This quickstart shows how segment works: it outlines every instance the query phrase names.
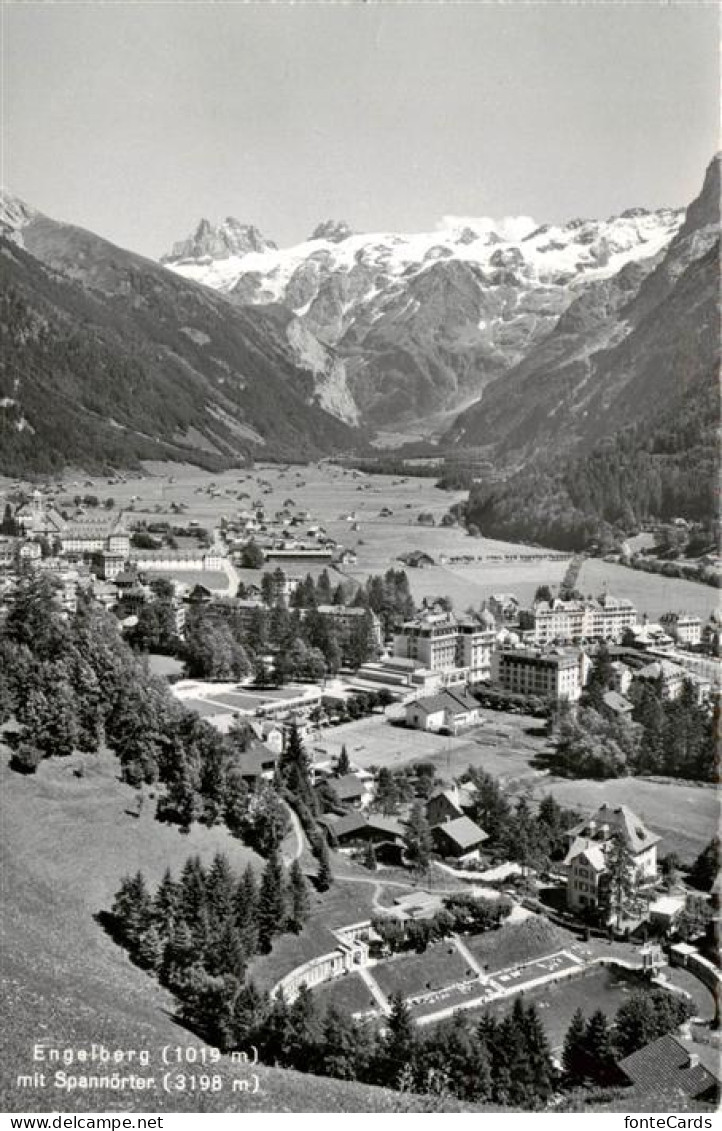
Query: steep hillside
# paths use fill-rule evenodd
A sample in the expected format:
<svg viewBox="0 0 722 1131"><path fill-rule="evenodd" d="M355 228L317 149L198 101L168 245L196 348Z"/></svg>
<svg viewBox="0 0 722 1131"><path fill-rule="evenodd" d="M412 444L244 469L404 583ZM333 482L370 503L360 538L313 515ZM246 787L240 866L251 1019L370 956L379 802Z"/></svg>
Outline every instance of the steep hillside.
<svg viewBox="0 0 722 1131"><path fill-rule="evenodd" d="M611 548L625 534L636 531L649 518L669 521L681 515L712 530L719 514L719 416L718 365L714 363L670 401L658 403L656 416L649 410L647 420L622 429L587 450L573 454L549 455L531 460L524 469L502 481L477 483L470 491L466 518L488 536L530 541L566 550ZM705 261L695 267L716 273L717 248L712 250Z"/></svg>
<svg viewBox="0 0 722 1131"><path fill-rule="evenodd" d="M593 283L560 318L554 330L513 370L486 390L482 399L459 417L446 438L457 446L493 445L495 454L517 462L543 452L553 443L555 450L591 443L630 423L651 421L661 409L674 403L688 388L706 380L719 356L719 258L715 248L719 233L720 205L720 175L718 158L709 167L700 196L690 205L683 225L661 258L629 265L607 280Z"/></svg>
<svg viewBox="0 0 722 1131"><path fill-rule="evenodd" d="M575 219L565 225L538 225L527 216L503 220L446 218L438 231L409 235L393 233L356 234L343 221L322 223L304 243L281 250L250 227L230 218L216 228L204 220L189 239L178 243L163 261L173 272L221 291L243 306L282 305L323 346L334 350L338 368L364 421L375 426L416 419L460 405L518 362L550 331L563 311L591 284L615 275L625 264L653 260L678 230L682 213L667 209L656 212L634 209L605 221Z"/></svg>
<svg viewBox="0 0 722 1131"><path fill-rule="evenodd" d="M2 1111L355 1111L438 1111L438 1100L270 1068L257 1067L259 1091L232 1093L233 1080L250 1079L251 1071L225 1057L212 1069L223 1078L220 1093L165 1092L161 1086L163 1048L199 1047L201 1041L174 1019L174 1000L148 975L132 964L94 917L108 907L123 875L141 867L156 883L168 863L176 872L189 854L199 850L207 861L216 847L232 853L235 842L219 843L219 830L194 830L188 838L144 815L140 822L125 811L134 808L132 790L115 779L109 762L90 766L81 780L74 776L74 758L45 764L36 778L28 779L7 770L8 749L0 744L0 772L4 809L2 828L3 881L1 1086ZM44 1069L48 1082L58 1067L71 1075L89 1071L89 1065L43 1065L32 1060L37 1041L59 1049L89 1049L94 1044L115 1050L149 1050L151 1065L146 1069L124 1063L120 1072L156 1077L160 1086L152 1091L91 1092L17 1086L17 1076ZM447 1098L444 1110L470 1110ZM202 1068L188 1064L185 1069L198 1075Z"/></svg>
<svg viewBox="0 0 722 1131"><path fill-rule="evenodd" d="M93 467L131 465L141 458L185 459L215 467L239 462L257 450L282 458L315 456L354 445L359 438L345 422L321 406L328 393L319 389L313 373L294 364L284 330L268 312L238 310L226 300L88 232L41 217L14 198L4 197L2 252L2 325L4 346L0 370L0 469L13 474L58 468L68 462ZM324 379L334 395L332 379Z"/></svg>

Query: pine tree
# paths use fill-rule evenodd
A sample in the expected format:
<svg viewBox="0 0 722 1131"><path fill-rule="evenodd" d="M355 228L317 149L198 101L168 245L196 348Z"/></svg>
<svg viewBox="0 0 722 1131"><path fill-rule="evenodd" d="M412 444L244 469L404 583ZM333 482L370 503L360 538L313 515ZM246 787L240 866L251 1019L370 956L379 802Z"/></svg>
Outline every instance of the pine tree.
<svg viewBox="0 0 722 1131"><path fill-rule="evenodd" d="M210 945L206 948L205 967L209 973L216 976L229 974L241 981L246 967L246 958L238 930L230 916L222 925L218 933L211 941Z"/></svg>
<svg viewBox="0 0 722 1131"><path fill-rule="evenodd" d="M289 929L295 933L299 932L308 918L310 911L310 902L308 886L298 860L294 860L289 869L289 883L288 887L289 903L289 913L287 923Z"/></svg>
<svg viewBox="0 0 722 1131"><path fill-rule="evenodd" d="M350 771L350 762L346 746L347 745L343 744L341 750L335 769L337 776L342 776L348 774Z"/></svg>
<svg viewBox="0 0 722 1131"><path fill-rule="evenodd" d="M322 1038L322 1074L345 1080L358 1079L357 1046L356 1036L353 1024L348 1017L332 1005L327 1009L323 1023Z"/></svg>
<svg viewBox="0 0 722 1131"><path fill-rule="evenodd" d="M246 981L240 988L233 1005L232 1022L233 1040L232 1047L241 1048L255 1042L256 1035L262 1020L264 1012L264 1001L252 981Z"/></svg>
<svg viewBox="0 0 722 1131"><path fill-rule="evenodd" d="M565 1037L562 1055L562 1064L565 1085L571 1088L578 1087L583 1084L586 1072L586 1023L581 1008L577 1008L573 1016Z"/></svg>
<svg viewBox="0 0 722 1131"><path fill-rule="evenodd" d="M273 852L267 861L262 878L257 906L258 941L261 951L265 953L271 950L273 936L282 929L283 917L283 874L281 862L277 853Z"/></svg>
<svg viewBox="0 0 722 1131"><path fill-rule="evenodd" d="M522 996L515 999L511 1013L505 1017L501 1024L500 1042L506 1050L506 1058L511 1080L511 1096L512 1102L524 1107L532 1106L534 1096L534 1074L527 1039L527 1019Z"/></svg>
<svg viewBox="0 0 722 1131"><path fill-rule="evenodd" d="M611 1082L614 1072L614 1061L612 1041L610 1027L606 1016L601 1010L597 1010L591 1016L586 1026L584 1039L585 1059L585 1073L595 1083L603 1086Z"/></svg>
<svg viewBox="0 0 722 1131"><path fill-rule="evenodd" d="M417 1045L414 1024L408 1007L402 994L398 991L390 997L391 1010L388 1018L386 1031L382 1045L382 1079L390 1086L397 1084L402 1073L408 1067L413 1068Z"/></svg>
<svg viewBox="0 0 722 1131"><path fill-rule="evenodd" d="M406 856L412 867L422 873L428 871L432 846L431 834L421 801L416 801L412 806L407 826L407 830L404 836Z"/></svg>
<svg viewBox="0 0 722 1131"><path fill-rule="evenodd" d="M552 1092L556 1075L546 1034L535 1005L531 1002L527 1007L524 1025L527 1048L531 1065L535 1094L545 1101Z"/></svg>
<svg viewBox="0 0 722 1131"><path fill-rule="evenodd" d="M207 909L206 880L205 873L199 855L187 859L181 874L180 885L180 901L179 910L182 917L192 929Z"/></svg>
<svg viewBox="0 0 722 1131"><path fill-rule="evenodd" d="M324 892L329 889L333 881L333 874L330 861L328 849L324 837L320 836L318 842L318 849L316 853L319 864L318 872L315 881L315 886L319 892Z"/></svg>
<svg viewBox="0 0 722 1131"><path fill-rule="evenodd" d="M320 1062L323 1046L323 1026L319 1017L315 999L308 986L302 985L288 1012L288 1028L285 1051L286 1063L293 1067L306 1071L313 1072L320 1068Z"/></svg>
<svg viewBox="0 0 722 1131"><path fill-rule="evenodd" d="M282 992L278 992L274 997L267 1012L258 1043L260 1057L265 1064L273 1065L277 1064L286 1065L286 1051L289 1023L289 1008Z"/></svg>
<svg viewBox="0 0 722 1131"><path fill-rule="evenodd" d="M634 911L638 886L633 856L622 835L615 835L606 858L607 868L606 876L609 910L616 921L617 929L621 931L628 912Z"/></svg>
<svg viewBox="0 0 722 1131"><path fill-rule="evenodd" d="M290 732L278 765L278 772L287 789L315 811L315 797L311 786L309 761L303 747L296 723L291 726Z"/></svg>
<svg viewBox="0 0 722 1131"><path fill-rule="evenodd" d="M178 886L173 879L170 869L166 868L153 900L153 920L162 938L166 941L171 937L175 921L179 911L180 894Z"/></svg>
<svg viewBox="0 0 722 1131"><path fill-rule="evenodd" d="M137 960L140 965L155 972L160 968L163 959L164 949L163 942L159 932L154 924L139 937L137 951Z"/></svg>
<svg viewBox="0 0 722 1131"><path fill-rule="evenodd" d="M248 864L237 886L234 903L236 922L244 948L247 954L251 955L256 952L258 944L257 909L258 901L258 887L255 874L252 865Z"/></svg>
<svg viewBox="0 0 722 1131"><path fill-rule="evenodd" d="M228 859L224 853L216 852L206 878L206 894L210 918L212 923L221 924L231 915L234 907L235 886L233 874Z"/></svg>
<svg viewBox="0 0 722 1131"><path fill-rule="evenodd" d="M118 922L122 938L132 953L136 951L141 937L152 925L153 903L147 888L143 874L139 871L134 877L123 879L112 908L112 913Z"/></svg>

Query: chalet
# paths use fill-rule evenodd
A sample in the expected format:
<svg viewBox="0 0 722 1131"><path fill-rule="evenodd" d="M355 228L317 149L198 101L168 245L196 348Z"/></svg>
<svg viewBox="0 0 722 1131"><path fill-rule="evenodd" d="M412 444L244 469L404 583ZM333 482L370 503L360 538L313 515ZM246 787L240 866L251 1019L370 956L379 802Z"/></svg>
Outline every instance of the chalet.
<svg viewBox="0 0 722 1131"><path fill-rule="evenodd" d="M328 779L329 786L333 791L341 804L360 805L368 791L363 781L354 774L350 773L337 778Z"/></svg>
<svg viewBox="0 0 722 1131"><path fill-rule="evenodd" d="M442 856L450 856L461 862L479 859L481 846L489 836L467 816L461 816L435 826L431 830L432 839L437 850Z"/></svg>
<svg viewBox="0 0 722 1131"><path fill-rule="evenodd" d="M234 764L244 781L251 783L256 783L261 779L272 780L281 755L264 744L253 742L248 749L239 754Z"/></svg>
<svg viewBox="0 0 722 1131"><path fill-rule="evenodd" d="M454 785L448 788L437 788L429 797L426 804L426 818L431 827L465 815L473 804L475 791L472 787L467 785L461 786Z"/></svg>
<svg viewBox="0 0 722 1131"><path fill-rule="evenodd" d="M338 842L339 846L343 848L356 845L371 843L377 846L390 845L401 848L403 844L404 828L397 820L376 815L367 815L359 813L352 813L341 817L327 815L319 818L319 823L325 826Z"/></svg>
<svg viewBox="0 0 722 1131"><path fill-rule="evenodd" d="M655 1100L669 1099L669 1109L674 1107L674 1100L683 1099L718 1105L722 1080L719 1059L719 1051L713 1047L694 1045L668 1033L621 1060L618 1065L627 1082L639 1091L654 1096Z"/></svg>
<svg viewBox="0 0 722 1131"><path fill-rule="evenodd" d="M464 727L474 725L480 721L481 709L478 701L462 691L444 689L437 694L415 700L406 706L406 722L408 726L427 731L438 731L445 729L454 732Z"/></svg>
<svg viewBox="0 0 722 1131"><path fill-rule="evenodd" d="M652 884L657 879L657 848L660 838L648 830L634 813L624 805L613 809L605 804L590 818L577 825L566 834L570 844L564 863L567 871L567 904L574 910L599 907L606 889L608 878L608 856L616 838L622 838L631 856L639 884Z"/></svg>

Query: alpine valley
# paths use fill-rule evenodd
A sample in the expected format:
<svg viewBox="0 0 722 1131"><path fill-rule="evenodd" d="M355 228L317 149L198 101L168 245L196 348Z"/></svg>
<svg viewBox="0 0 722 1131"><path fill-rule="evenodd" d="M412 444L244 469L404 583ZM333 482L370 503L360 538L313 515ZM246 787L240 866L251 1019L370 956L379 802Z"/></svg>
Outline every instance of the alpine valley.
<svg viewBox="0 0 722 1131"><path fill-rule="evenodd" d="M345 222L324 221L299 245L281 249L252 225L229 218L216 227L205 219L157 263L117 247L88 231L50 219L7 192L2 197L2 328L6 344L0 369L0 470L13 474L45 472L70 464L89 467L135 466L143 458L171 458L220 468L252 458L305 459L337 454L373 455L374 449L418 441L396 453L448 457L486 469L472 492L467 517L491 534L577 548L653 517L684 515L709 523L714 512L719 334L719 158L710 164L700 195L687 210L631 208L606 220L574 219L561 225L540 224L528 217L487 218L445 217L437 229L422 234L354 233Z"/></svg>

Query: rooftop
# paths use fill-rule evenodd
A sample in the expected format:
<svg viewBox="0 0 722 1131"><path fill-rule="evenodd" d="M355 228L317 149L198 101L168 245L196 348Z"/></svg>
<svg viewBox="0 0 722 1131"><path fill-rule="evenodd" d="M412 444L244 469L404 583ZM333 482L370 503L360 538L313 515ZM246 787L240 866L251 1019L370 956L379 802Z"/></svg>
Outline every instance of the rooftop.
<svg viewBox="0 0 722 1131"><path fill-rule="evenodd" d="M595 839L605 825L610 832L615 831L621 834L630 850L637 854L657 844L661 838L648 830L637 816L626 805L613 808L604 803L591 818L587 818L567 833L568 838L585 837Z"/></svg>
<svg viewBox="0 0 722 1131"><path fill-rule="evenodd" d="M434 834L443 834L457 846L463 849L471 849L487 839L488 835L467 816L462 816L437 826L433 830Z"/></svg>
<svg viewBox="0 0 722 1131"><path fill-rule="evenodd" d="M682 1095L692 1098L700 1097L718 1089L721 1077L718 1064L716 1073L700 1063L694 1049L671 1034L667 1034L650 1043L619 1062L620 1069L631 1082L641 1088L657 1094L662 1091L675 1095Z"/></svg>

